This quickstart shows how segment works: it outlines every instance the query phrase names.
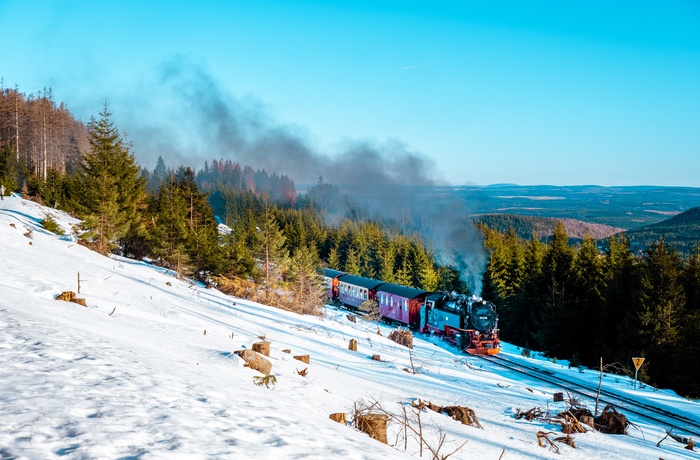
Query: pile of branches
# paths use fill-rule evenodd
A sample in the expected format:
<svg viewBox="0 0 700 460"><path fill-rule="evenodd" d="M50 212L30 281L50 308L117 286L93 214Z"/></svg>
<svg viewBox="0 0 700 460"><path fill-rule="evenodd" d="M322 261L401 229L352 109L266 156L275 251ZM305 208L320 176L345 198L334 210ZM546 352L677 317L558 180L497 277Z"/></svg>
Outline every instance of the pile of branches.
<svg viewBox="0 0 700 460"><path fill-rule="evenodd" d="M523 412L518 408L514 418L518 419L525 418L528 422L535 418L542 418L545 414L539 407L535 407L527 411Z"/></svg>
<svg viewBox="0 0 700 460"><path fill-rule="evenodd" d="M463 406L439 406L435 405L430 402L424 402L420 400L412 402L412 406L420 411L425 408L431 409L435 412L447 415L465 425L471 426L483 429L478 420L474 411L470 408Z"/></svg>
<svg viewBox="0 0 700 460"><path fill-rule="evenodd" d="M414 348L413 347L413 335L411 331L400 327L398 329L394 330L389 334L388 338L398 344L405 346L410 349Z"/></svg>
<svg viewBox="0 0 700 460"><path fill-rule="evenodd" d="M588 431L581 422L579 417L575 416L571 411L566 411L558 414L558 420L554 420L562 425L562 432L567 435L578 433L585 433ZM583 410L579 409L578 413L584 411L591 413L583 408Z"/></svg>
<svg viewBox="0 0 700 460"><path fill-rule="evenodd" d="M624 414L620 414L612 405L607 405L603 410L600 416L595 419L595 428L599 431L608 434L627 434L627 428L629 427L630 423Z"/></svg>

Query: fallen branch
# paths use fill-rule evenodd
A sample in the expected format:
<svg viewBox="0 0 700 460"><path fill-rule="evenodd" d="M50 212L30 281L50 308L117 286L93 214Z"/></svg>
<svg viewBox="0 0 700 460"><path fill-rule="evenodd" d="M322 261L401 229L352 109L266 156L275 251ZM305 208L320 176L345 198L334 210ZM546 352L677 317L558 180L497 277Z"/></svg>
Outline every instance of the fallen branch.
<svg viewBox="0 0 700 460"><path fill-rule="evenodd" d="M548 435L555 434L552 432L548 432L538 431L536 435L537 437L539 447L545 447L545 442L549 447L550 451L557 453L559 452L559 448L555 445L553 441L549 439Z"/></svg>
<svg viewBox="0 0 700 460"><path fill-rule="evenodd" d="M519 408L514 418L518 419L525 418L528 422L535 418L540 418L545 414L539 407L535 407L525 412L521 412Z"/></svg>

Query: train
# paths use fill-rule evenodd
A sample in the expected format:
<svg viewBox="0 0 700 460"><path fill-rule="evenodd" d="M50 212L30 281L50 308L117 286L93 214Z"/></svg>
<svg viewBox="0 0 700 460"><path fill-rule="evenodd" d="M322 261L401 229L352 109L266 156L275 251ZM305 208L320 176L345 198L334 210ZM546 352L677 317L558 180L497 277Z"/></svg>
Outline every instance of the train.
<svg viewBox="0 0 700 460"><path fill-rule="evenodd" d="M350 309L356 310L366 301L371 300L377 303L382 320L392 324L404 326L414 331L440 336L462 350L475 355L492 355L500 353L500 343L496 307L493 303L476 296L469 296L457 293L432 292L401 285L363 277L328 268L322 268L319 272L323 278L327 296L332 301Z"/></svg>

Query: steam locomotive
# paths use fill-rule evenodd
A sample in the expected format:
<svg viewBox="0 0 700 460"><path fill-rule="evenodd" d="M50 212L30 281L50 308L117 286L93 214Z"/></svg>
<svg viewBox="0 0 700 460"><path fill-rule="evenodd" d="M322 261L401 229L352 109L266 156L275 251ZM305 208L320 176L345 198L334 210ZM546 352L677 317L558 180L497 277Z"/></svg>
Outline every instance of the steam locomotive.
<svg viewBox="0 0 700 460"><path fill-rule="evenodd" d="M498 319L495 305L478 297L454 293L432 292L358 276L324 267L321 271L329 299L355 310L364 302L370 299L378 303L380 316L387 322L402 325L416 331L438 335L470 354L496 354L500 352L499 332L497 325Z"/></svg>

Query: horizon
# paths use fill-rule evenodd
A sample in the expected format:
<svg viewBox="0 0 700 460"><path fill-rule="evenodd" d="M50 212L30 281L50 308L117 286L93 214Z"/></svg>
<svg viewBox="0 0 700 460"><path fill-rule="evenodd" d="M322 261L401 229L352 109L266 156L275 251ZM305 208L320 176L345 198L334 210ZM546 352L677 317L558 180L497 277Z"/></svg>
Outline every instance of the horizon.
<svg viewBox="0 0 700 460"><path fill-rule="evenodd" d="M604 187L629 186L700 187L700 130L696 129L700 115L700 4L679 0L660 5L650 2L589 2L582 6L546 1L525 5L510 1L484 5L455 2L304 2L291 5L275 1L260 5L236 3L202 7L193 2L155 3L48 2L41 9L28 2L0 0L0 40L15 44L5 50L0 74L6 86L31 94L49 86L75 117L86 122L108 100L117 126L128 133L140 165L152 170L158 155L199 170L211 158L223 158L288 175L297 182L330 175L329 170L361 163L369 180L462 186L499 184L572 186L592 184ZM378 169L393 174L372 177Z"/></svg>

